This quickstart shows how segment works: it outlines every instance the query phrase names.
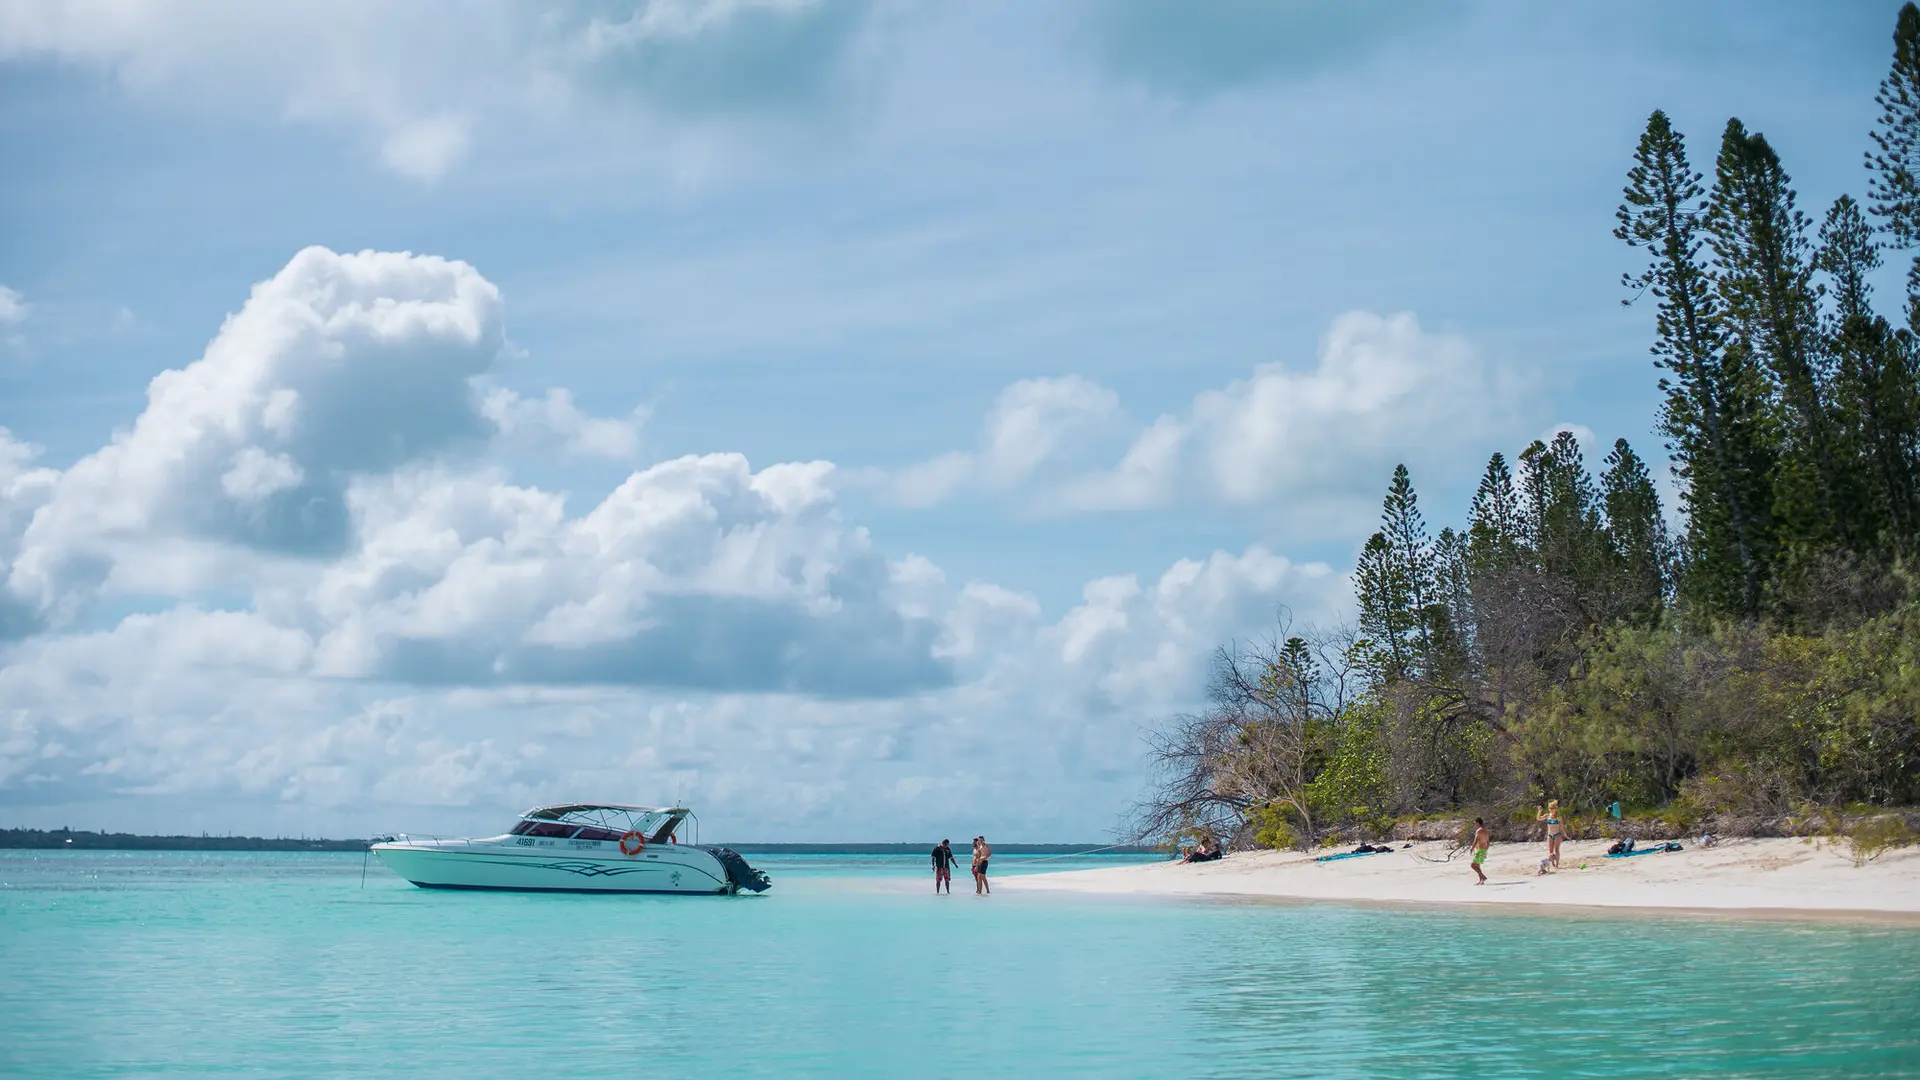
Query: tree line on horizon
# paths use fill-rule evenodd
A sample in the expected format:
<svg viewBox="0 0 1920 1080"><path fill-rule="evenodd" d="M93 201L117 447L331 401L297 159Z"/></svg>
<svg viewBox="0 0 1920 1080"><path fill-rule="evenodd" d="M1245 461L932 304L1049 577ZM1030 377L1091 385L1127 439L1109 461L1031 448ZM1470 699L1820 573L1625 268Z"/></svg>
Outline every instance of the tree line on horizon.
<svg viewBox="0 0 1920 1080"><path fill-rule="evenodd" d="M1532 822L1535 804L1552 797L1577 816L1617 803L1676 822L1920 804L1920 197L1920 7L1902 7L1867 154L1866 200L1840 195L1816 226L1802 210L1783 162L1764 135L1730 118L1707 176L1663 110L1650 115L1628 170L1615 236L1645 261L1623 277L1627 304L1654 307L1653 355L1664 397L1658 420L1679 495L1672 533L1651 472L1624 439L1615 442L1596 478L1571 432L1489 460L1461 528L1428 529L1407 467L1394 469L1376 531L1355 564L1357 625L1282 630L1265 641L1224 646L1216 653L1205 712L1179 717L1148 736L1155 779L1124 830L1130 838L1172 841L1203 833L1264 846L1309 846L1339 829L1379 830L1405 816L1484 813L1496 822ZM1884 252L1913 252L1897 319L1877 309L1871 286Z"/></svg>

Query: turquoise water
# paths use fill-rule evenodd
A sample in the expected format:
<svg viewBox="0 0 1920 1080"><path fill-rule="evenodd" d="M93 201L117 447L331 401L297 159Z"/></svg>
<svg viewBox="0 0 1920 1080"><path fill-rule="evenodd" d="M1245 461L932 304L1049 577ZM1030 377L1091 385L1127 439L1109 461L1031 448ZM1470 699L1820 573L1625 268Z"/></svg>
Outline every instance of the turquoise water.
<svg viewBox="0 0 1920 1080"><path fill-rule="evenodd" d="M274 1077L1034 1077L1920 1076L1920 930L1870 926L1605 918L1203 901L1151 901L1031 894L933 898L919 858L755 857L776 883L760 898L607 897L418 891L374 864L362 888L359 855L0 852L0 1074L9 1077L245 1076ZM996 856L1009 873L1076 865Z"/></svg>

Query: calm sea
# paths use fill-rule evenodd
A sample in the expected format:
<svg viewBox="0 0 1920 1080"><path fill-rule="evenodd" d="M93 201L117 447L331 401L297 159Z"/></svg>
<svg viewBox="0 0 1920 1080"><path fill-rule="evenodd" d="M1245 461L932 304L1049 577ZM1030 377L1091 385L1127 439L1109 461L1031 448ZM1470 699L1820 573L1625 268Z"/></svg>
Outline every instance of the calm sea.
<svg viewBox="0 0 1920 1080"><path fill-rule="evenodd" d="M349 854L51 853L0 851L0 1074L11 1078L165 1076L491 1078L809 1076L832 1077L1632 1077L1920 1076L1920 930L1867 926L1612 918L1012 894L934 898L919 857L754 857L776 880L764 897L688 898L452 893L416 889ZM1075 865L996 855L1007 874Z"/></svg>

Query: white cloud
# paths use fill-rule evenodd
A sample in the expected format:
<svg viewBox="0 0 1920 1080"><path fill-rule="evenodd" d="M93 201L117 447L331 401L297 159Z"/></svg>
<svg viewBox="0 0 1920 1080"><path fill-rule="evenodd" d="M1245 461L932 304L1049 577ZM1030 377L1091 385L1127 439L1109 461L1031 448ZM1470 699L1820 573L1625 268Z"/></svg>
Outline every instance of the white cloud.
<svg viewBox="0 0 1920 1080"><path fill-rule="evenodd" d="M495 426L504 444L525 451L544 451L621 461L634 459L639 449L639 433L651 409L643 405L624 418L596 418L579 411L569 391L559 388L549 389L541 399L526 398L506 388L490 387L480 392L479 412Z"/></svg>
<svg viewBox="0 0 1920 1080"><path fill-rule="evenodd" d="M440 115L407 121L394 126L381 142L380 153L382 162L397 173L419 181L433 181L445 173L466 154L471 142L471 121L465 117Z"/></svg>
<svg viewBox="0 0 1920 1080"><path fill-rule="evenodd" d="M1163 415L1139 431L1114 467L1043 477L1036 463L1084 458L1099 423L1119 414L1117 397L1095 384L1075 378L1073 400L1086 403L1073 423L1042 414L1026 431L1046 433L1031 441L1034 465L1004 471L1000 489L1026 482L1025 496L1036 506L1067 512L1138 510L1189 501L1278 509L1304 534L1325 534L1365 519L1372 512L1369 491L1397 462L1412 458L1444 464L1472 460L1483 446L1513 432L1515 424L1533 408L1533 387L1518 374L1487 363L1458 335L1425 332L1411 314L1386 316L1356 311L1335 318L1321 339L1317 363L1306 371L1279 364L1261 365L1249 377L1198 395L1185 413ZM893 476L902 502L930 505L984 472L985 454L949 454ZM1010 386L1002 401L1028 384Z"/></svg>
<svg viewBox="0 0 1920 1080"><path fill-rule="evenodd" d="M452 19L441 5L410 0L349 0L309 6L212 0L185 9L156 0L0 0L0 60L49 57L110 72L128 92L230 113L266 108L284 118L362 132L375 159L402 176L427 183L438 179L468 156L479 130L515 127L537 130L583 113L619 112L629 102L672 120L744 110L785 109L822 93L833 82L842 51L864 19L865 4L792 0L635 0L626 13L579 5L535 8L502 0L475 0Z"/></svg>
<svg viewBox="0 0 1920 1080"><path fill-rule="evenodd" d="M896 470L868 470L849 477L854 483L878 486L891 500L902 505L922 507L941 503L970 488L1004 492L1022 483L1116 420L1120 410L1116 393L1080 376L1022 380L1003 388L985 417L978 450L946 454Z"/></svg>
<svg viewBox="0 0 1920 1080"><path fill-rule="evenodd" d="M402 253L340 254L308 247L273 278L256 286L242 310L230 317L199 360L153 379L146 408L131 428L63 472L51 497L27 529L8 584L47 613L56 612L103 583L107 567L137 559L167 538L233 542L263 552L309 555L343 551L349 539L347 492L353 477L377 474L486 436L486 423L475 410L473 379L488 369L502 345L499 291L465 263Z"/></svg>
<svg viewBox="0 0 1920 1080"><path fill-rule="evenodd" d="M1179 562L1148 582L1123 574L1087 584L1082 602L1054 619L1033 598L984 581L953 584L925 557L883 555L864 529L843 521L830 462L751 465L739 454L688 456L640 468L595 503L514 482L490 447L630 456L637 420L593 421L561 389L527 399L483 381L502 340L499 292L470 266L429 257L308 249L256 289L196 362L154 379L146 409L126 432L62 472L35 465L37 451L0 430L0 550L11 584L0 604L0 796L23 813L154 815L239 806L259 829L496 828L492 816L558 797L697 798L734 837L873 836L875 829L932 829L961 807L986 827L1038 836L1098 836L1137 783L1138 727L1195 699L1206 653L1222 639L1267 625L1282 602L1307 613L1338 611L1345 583L1325 566L1299 566L1260 547ZM992 488L1023 483L1072 455L1075 441L1115 416L1113 395L1081 379L1024 382L1004 393L965 463L966 483Z"/></svg>
<svg viewBox="0 0 1920 1080"><path fill-rule="evenodd" d="M1258 368L1252 377L1197 397L1191 411L1193 465L1218 498L1233 504L1280 503L1291 515L1344 519L1357 510L1371 511L1371 499L1352 494L1371 489L1397 462L1417 453L1422 461L1466 460L1510 424L1529 387L1515 375L1487 364L1457 335L1425 332L1411 313L1386 316L1356 311L1337 317L1321 339L1317 366L1303 373L1273 364Z"/></svg>
<svg viewBox="0 0 1920 1080"><path fill-rule="evenodd" d="M34 465L41 451L38 446L16 440L6 428L0 426L0 569L10 568L18 554L21 538L35 514L52 497L59 475L56 470ZM33 605L4 587L0 587L0 642L26 633L37 625L39 617Z"/></svg>
<svg viewBox="0 0 1920 1080"><path fill-rule="evenodd" d="M22 294L16 290L4 285L0 285L0 324L15 324L25 320L31 309Z"/></svg>

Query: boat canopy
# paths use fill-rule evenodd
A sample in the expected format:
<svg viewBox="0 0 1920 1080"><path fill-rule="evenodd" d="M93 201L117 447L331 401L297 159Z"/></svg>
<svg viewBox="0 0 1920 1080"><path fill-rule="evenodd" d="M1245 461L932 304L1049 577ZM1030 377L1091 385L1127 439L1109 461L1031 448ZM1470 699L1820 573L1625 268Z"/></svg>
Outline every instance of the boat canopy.
<svg viewBox="0 0 1920 1080"><path fill-rule="evenodd" d="M615 839L629 831L637 831L651 843L665 842L691 811L684 807L645 807L614 804L560 804L533 808L522 814L522 824L513 830L515 835L523 834L598 839Z"/></svg>

